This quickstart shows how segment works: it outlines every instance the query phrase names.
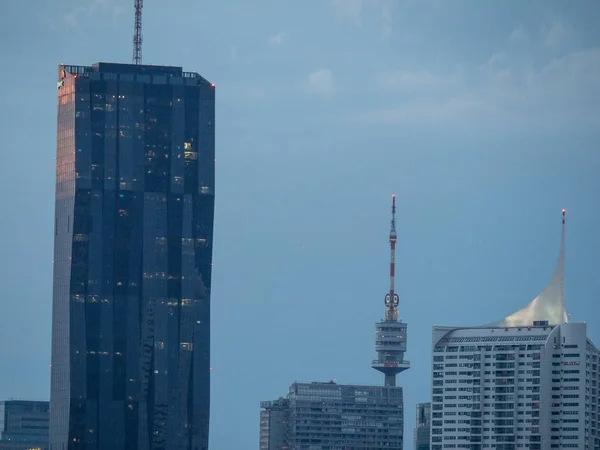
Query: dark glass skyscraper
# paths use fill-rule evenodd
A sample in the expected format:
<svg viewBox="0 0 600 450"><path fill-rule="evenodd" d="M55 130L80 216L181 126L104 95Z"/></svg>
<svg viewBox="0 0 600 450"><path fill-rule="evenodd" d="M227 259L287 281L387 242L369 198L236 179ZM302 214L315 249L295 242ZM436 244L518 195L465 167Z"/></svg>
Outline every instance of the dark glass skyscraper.
<svg viewBox="0 0 600 450"><path fill-rule="evenodd" d="M49 406L47 401L32 401L11 400L7 401L0 401L0 450L48 450L48 418Z"/></svg>
<svg viewBox="0 0 600 450"><path fill-rule="evenodd" d="M52 450L206 450L208 446L210 374L210 300L214 202L215 122L215 86L200 76L175 67L99 63L90 67L59 65L57 153L50 438Z"/></svg>

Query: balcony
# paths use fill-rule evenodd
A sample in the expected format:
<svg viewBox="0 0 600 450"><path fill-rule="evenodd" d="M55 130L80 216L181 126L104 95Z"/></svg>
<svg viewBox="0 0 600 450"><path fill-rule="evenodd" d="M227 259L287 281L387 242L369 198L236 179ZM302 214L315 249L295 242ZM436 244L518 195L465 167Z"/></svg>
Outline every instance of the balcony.
<svg viewBox="0 0 600 450"><path fill-rule="evenodd" d="M403 370L406 369L410 368L410 361L406 360L400 361L381 361L375 358L372 362L372 367L375 368L399 368Z"/></svg>

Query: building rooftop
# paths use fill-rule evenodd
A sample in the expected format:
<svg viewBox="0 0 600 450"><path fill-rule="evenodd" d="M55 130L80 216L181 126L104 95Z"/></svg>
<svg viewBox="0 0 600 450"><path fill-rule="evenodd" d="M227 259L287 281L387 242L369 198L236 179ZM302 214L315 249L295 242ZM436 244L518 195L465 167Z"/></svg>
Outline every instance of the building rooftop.
<svg viewBox="0 0 600 450"><path fill-rule="evenodd" d="M195 80L201 84L208 84L212 86L214 85L196 72L185 72L182 67L170 66L141 65L114 63L98 62L90 66L73 65L63 64L59 64L59 80L64 79L67 74L76 77L99 79L130 81L137 79L164 78L161 84L181 84L168 81L182 79Z"/></svg>
<svg viewBox="0 0 600 450"><path fill-rule="evenodd" d="M560 253L554 271L553 275L546 287L525 307L495 322L481 326L467 327L435 326L434 328L442 332L461 329L483 329L527 327L541 327L554 326L568 323L568 315L566 309L564 286L565 244L565 211L563 209Z"/></svg>
<svg viewBox="0 0 600 450"><path fill-rule="evenodd" d="M561 246L557 263L552 277L545 289L526 306L501 320L491 324L488 326L505 327L517 327L530 326L536 322L547 322L552 325L559 325L568 322L568 315L566 309L564 290L564 270L565 248L565 210L563 210L562 221Z"/></svg>

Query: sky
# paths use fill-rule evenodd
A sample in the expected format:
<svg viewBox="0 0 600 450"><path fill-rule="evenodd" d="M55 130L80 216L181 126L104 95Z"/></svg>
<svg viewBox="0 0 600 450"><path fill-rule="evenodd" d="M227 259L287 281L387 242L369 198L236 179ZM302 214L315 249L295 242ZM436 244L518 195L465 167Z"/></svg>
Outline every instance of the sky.
<svg viewBox="0 0 600 450"><path fill-rule="evenodd" d="M389 258L388 241L391 193L396 193L398 210L397 282L401 319L408 323L408 352L411 368L397 378L405 393L405 448L411 448L416 403L430 399L431 326L436 325L478 325L495 321L526 305L542 290L552 275L560 244L560 210L567 208L566 299L572 322L589 320L588 335L600 346L600 26L599 1L356 0L146 0L144 7L144 63L183 66L186 71L197 71L217 86L217 174L212 309L211 450L258 448L259 402L284 396L293 381L330 381L353 384L382 384L382 375L370 368L374 352L374 323L383 317ZM131 62L134 2L127 0L5 0L0 3L0 83L2 138L0 145L0 192L4 193L0 227L0 398L47 399L49 395L56 114L55 80L58 63L89 65L99 61Z"/></svg>

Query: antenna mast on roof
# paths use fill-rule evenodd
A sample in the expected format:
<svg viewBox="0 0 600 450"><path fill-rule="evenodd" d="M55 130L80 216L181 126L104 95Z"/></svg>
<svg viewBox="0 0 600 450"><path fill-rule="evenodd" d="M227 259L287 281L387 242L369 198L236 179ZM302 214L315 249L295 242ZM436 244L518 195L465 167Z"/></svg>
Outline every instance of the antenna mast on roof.
<svg viewBox="0 0 600 450"><path fill-rule="evenodd" d="M135 21L133 43L133 64L139 65L142 64L142 16L143 0L135 0Z"/></svg>

